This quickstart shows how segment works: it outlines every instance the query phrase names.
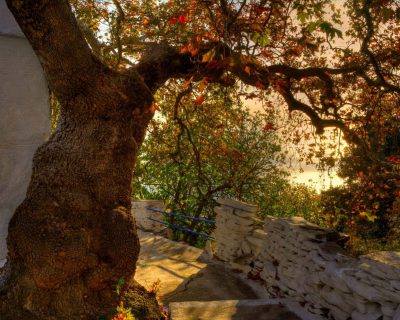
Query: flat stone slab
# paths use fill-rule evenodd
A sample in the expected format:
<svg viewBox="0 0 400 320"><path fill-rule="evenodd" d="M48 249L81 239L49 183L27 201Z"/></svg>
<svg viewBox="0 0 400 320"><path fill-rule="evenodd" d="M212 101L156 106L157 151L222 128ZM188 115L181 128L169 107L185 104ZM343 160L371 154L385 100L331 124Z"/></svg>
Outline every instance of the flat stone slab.
<svg viewBox="0 0 400 320"><path fill-rule="evenodd" d="M189 246L183 243L175 242L154 234L142 231L138 231L141 244L141 249L135 279L147 289L151 289L155 282L159 282L158 299L167 306L169 302L190 301L228 300L235 299L240 300L253 299L257 298L256 293L246 284L240 279L220 266L208 263L203 258L203 250Z"/></svg>
<svg viewBox="0 0 400 320"><path fill-rule="evenodd" d="M192 301L171 303L170 306L171 320L299 320L299 318L285 307L280 304L279 300L269 299L255 299L253 300L236 300L214 301Z"/></svg>

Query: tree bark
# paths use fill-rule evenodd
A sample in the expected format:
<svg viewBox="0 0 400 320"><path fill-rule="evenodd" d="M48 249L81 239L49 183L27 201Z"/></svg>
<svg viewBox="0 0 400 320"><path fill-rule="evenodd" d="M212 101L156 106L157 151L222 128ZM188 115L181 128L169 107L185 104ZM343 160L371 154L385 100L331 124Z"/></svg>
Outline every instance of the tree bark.
<svg viewBox="0 0 400 320"><path fill-rule="evenodd" d="M143 139L145 130L151 117L152 93L138 74L132 71L125 73L113 71L103 65L92 55L79 31L67 1L53 0L10 1L8 5L31 43L43 66L50 86L61 103L61 119L57 130L46 143L37 150L33 160L33 171L26 198L17 209L9 225L8 246L8 274L5 285L0 290L0 319L98 319L102 316L109 317L122 300L127 308L132 306L134 314L140 319L161 319L160 312L155 298L133 281L139 250L139 243L133 218L131 214L131 179L137 151ZM116 293L116 285L123 279L125 284L121 294Z"/></svg>
<svg viewBox="0 0 400 320"><path fill-rule="evenodd" d="M16 211L10 223L8 242L9 253L8 260L11 272L4 293L0 319L96 319L102 315L109 315L120 299L115 290L117 282L123 278L129 287L133 280L139 247L134 221L131 215L131 180L138 144L136 140L142 137L146 124L136 122L133 110L150 101L127 98L120 93L126 90L126 79L98 71L98 82L93 84L96 94L79 97L61 104L61 124L49 141L38 149L34 158L32 175L26 198ZM153 302L152 309L158 309Z"/></svg>

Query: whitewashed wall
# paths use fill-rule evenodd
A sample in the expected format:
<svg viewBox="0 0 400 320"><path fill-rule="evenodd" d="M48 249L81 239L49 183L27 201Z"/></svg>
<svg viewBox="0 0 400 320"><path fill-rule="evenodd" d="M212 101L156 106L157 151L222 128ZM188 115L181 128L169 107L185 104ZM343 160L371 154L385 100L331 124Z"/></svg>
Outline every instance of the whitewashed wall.
<svg viewBox="0 0 400 320"><path fill-rule="evenodd" d="M321 320L325 319L346 320L400 320L400 252L376 252L358 258L348 257L339 244L343 239L340 235L318 227L297 216L289 219L266 217L262 222L257 216L257 208L234 200L221 199L216 210L216 228L213 235L216 240L207 244L211 256L233 270L242 272L249 283L257 282L270 297L284 298L288 305L306 315L304 319Z"/></svg>
<svg viewBox="0 0 400 320"><path fill-rule="evenodd" d="M8 224L15 209L25 196L31 172L32 158L35 150L48 138L50 129L49 112L48 90L41 66L31 47L7 7L5 0L0 0L0 267L6 256L6 240Z"/></svg>

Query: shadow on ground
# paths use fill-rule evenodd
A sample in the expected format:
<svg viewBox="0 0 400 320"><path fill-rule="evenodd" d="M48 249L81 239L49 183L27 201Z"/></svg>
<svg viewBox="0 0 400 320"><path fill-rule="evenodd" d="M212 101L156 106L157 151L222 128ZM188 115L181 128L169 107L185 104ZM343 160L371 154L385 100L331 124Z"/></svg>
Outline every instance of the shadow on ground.
<svg viewBox="0 0 400 320"><path fill-rule="evenodd" d="M244 299L256 299L257 297L253 290L239 279L229 273L222 267L206 263L202 257L203 251L197 248L192 247L182 243L178 243L150 233L139 232L141 244L141 250L136 275L136 280L150 290L155 282L159 282L159 298L165 304L178 301L206 301L221 300Z"/></svg>
<svg viewBox="0 0 400 320"><path fill-rule="evenodd" d="M298 319L284 307L278 304L269 305L261 304L252 288L246 284L232 273L221 266L210 263L204 260L202 250L180 243L174 242L160 236L140 231L139 236L141 244L141 250L135 279L150 291L155 283L159 283L158 296L161 302L166 305L176 302L183 302L183 304L175 304L176 310L173 320L282 320L293 320Z"/></svg>
<svg viewBox="0 0 400 320"><path fill-rule="evenodd" d="M257 296L250 287L237 278L231 275L220 267L212 265L206 265L205 267L194 274L184 281L174 290L164 295L164 300L166 303L182 301L206 301L229 300L257 299Z"/></svg>
<svg viewBox="0 0 400 320"><path fill-rule="evenodd" d="M230 300L220 301L198 302L193 302L175 303L171 304L171 314L173 320L255 320L298 320L298 318L281 305L272 300L259 299L257 300Z"/></svg>

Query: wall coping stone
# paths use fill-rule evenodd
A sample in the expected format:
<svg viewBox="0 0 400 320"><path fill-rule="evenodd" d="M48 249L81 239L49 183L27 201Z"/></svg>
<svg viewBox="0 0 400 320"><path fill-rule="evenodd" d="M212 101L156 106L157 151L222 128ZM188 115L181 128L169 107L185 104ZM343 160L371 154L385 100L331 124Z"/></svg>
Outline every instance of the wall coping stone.
<svg viewBox="0 0 400 320"><path fill-rule="evenodd" d="M360 258L362 261L375 263L379 264L383 264L383 265L392 267L400 272L400 252L390 251L381 251L377 252L373 252L366 255L361 256Z"/></svg>
<svg viewBox="0 0 400 320"><path fill-rule="evenodd" d="M249 204L241 201L223 198L218 198L220 199L216 199L216 202L221 205L233 208L233 209L237 209L248 212L255 213L258 211L258 206L256 205Z"/></svg>

